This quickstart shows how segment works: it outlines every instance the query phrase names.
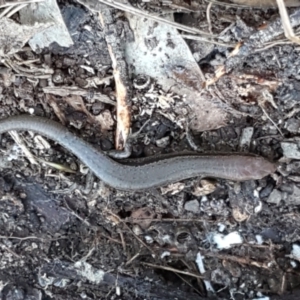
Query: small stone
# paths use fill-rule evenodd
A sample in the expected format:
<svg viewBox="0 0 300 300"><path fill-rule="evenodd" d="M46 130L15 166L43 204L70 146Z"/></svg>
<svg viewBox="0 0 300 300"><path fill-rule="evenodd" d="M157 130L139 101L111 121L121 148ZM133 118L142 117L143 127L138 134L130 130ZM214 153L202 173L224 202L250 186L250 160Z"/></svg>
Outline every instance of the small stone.
<svg viewBox="0 0 300 300"><path fill-rule="evenodd" d="M22 192L23 193L19 193L21 194L19 195L21 199L26 199L27 198L27 194Z"/></svg>
<svg viewBox="0 0 300 300"><path fill-rule="evenodd" d="M94 115L98 115L105 107L104 103L100 102L96 102L92 104L92 112Z"/></svg>
<svg viewBox="0 0 300 300"><path fill-rule="evenodd" d="M290 118L285 124L285 130L286 128L289 132L293 133L297 133L299 132L300 124L300 120L294 118Z"/></svg>
<svg viewBox="0 0 300 300"><path fill-rule="evenodd" d="M264 198L269 196L274 187L274 185L273 184L269 184L263 188L260 192L259 194L260 198Z"/></svg>
<svg viewBox="0 0 300 300"><path fill-rule="evenodd" d="M281 145L283 151L283 155L287 158L294 159L300 159L300 150L297 144L295 143L286 142L282 142Z"/></svg>
<svg viewBox="0 0 300 300"><path fill-rule="evenodd" d="M297 205L299 205L300 203L300 188L299 188L295 185L294 184L293 193L293 194L289 196L289 197L287 201L292 204Z"/></svg>
<svg viewBox="0 0 300 300"><path fill-rule="evenodd" d="M291 255L296 259L299 261L300 261L300 246L297 244L293 244L292 247L293 248L291 252Z"/></svg>
<svg viewBox="0 0 300 300"><path fill-rule="evenodd" d="M186 202L184 206L185 210L188 211L195 213L198 213L200 208L198 200L192 200L187 202Z"/></svg>
<svg viewBox="0 0 300 300"><path fill-rule="evenodd" d="M143 234L143 231L139 225L134 225L132 229L135 235L139 235Z"/></svg>
<svg viewBox="0 0 300 300"><path fill-rule="evenodd" d="M282 198L282 196L281 192L277 191L279 190L274 189L269 196L267 200L267 202L271 203L276 204L278 205Z"/></svg>
<svg viewBox="0 0 300 300"><path fill-rule="evenodd" d="M240 140L239 147L242 148L249 148L250 146L251 140L253 135L254 129L253 127L248 127L243 129L242 134Z"/></svg>
<svg viewBox="0 0 300 300"><path fill-rule="evenodd" d="M60 69L56 69L53 75L52 76L52 81L55 83L63 83L64 79L64 77L63 73Z"/></svg>
<svg viewBox="0 0 300 300"><path fill-rule="evenodd" d="M157 147L164 148L168 145L169 145L170 141L170 140L169 136L165 136L167 137L164 137L158 140L156 140L156 143Z"/></svg>

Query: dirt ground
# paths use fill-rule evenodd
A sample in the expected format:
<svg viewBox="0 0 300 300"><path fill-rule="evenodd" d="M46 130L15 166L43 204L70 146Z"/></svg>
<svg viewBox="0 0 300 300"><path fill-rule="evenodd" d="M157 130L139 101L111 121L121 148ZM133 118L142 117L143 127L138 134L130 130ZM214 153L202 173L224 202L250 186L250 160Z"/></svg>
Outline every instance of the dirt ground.
<svg viewBox="0 0 300 300"><path fill-rule="evenodd" d="M279 165L276 173L259 180L240 182L219 179L195 178L140 192L125 192L109 187L91 173L78 158L58 144L40 135L29 132L18 132L18 135L2 134L0 142L0 283L1 299L198 299L300 299L297 295L300 279L300 145L299 134L300 122L299 45L292 44L281 36L267 44L260 40L255 44L255 34L279 19L277 8L259 9L213 5L210 10L212 32L222 37L222 44L185 39L207 82L214 77L219 66L227 66L226 74L202 91L203 101L213 102L215 106L215 117L224 121L212 130L201 131L195 127L206 124L202 117L194 124L185 95L168 90L155 79L129 71L128 79L132 84L131 129L133 133L140 131L134 140L130 159L184 151L197 151L206 153L239 152L260 155ZM28 65L20 64L23 68L7 70L7 63L0 68L0 118L21 114L32 114L59 121L71 131L95 147L106 151L114 149L116 122L116 84L113 79L112 63L104 36L103 28L95 12L74 1L58 1L59 8L75 45L61 48L57 43L35 52L26 44L10 62L31 61L41 70L51 69L54 73L47 77L24 74ZM134 5L150 12L176 10L175 19L178 23L208 31L207 1L197 1L197 11L191 12L187 9L195 4L189 1L166 3L158 1L135 1ZM234 64L229 60L230 53L239 42L243 42ZM22 147L27 147L32 159L22 151ZM11 17L18 23L20 17L16 14ZM99 78L101 84L89 84ZM119 18L126 23L126 18L120 13ZM213 120L214 110L209 108L211 115ZM298 8L290 8L292 14Z"/></svg>

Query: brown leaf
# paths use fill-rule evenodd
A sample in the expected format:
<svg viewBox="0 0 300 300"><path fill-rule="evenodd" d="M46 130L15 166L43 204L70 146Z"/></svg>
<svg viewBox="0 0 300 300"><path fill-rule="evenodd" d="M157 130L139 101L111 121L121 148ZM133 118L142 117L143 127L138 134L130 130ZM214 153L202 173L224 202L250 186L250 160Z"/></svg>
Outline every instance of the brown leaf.
<svg viewBox="0 0 300 300"><path fill-rule="evenodd" d="M146 229L150 226L152 221L156 214L155 213L153 210L147 207L141 207L143 208L138 208L138 209L132 212L131 217L134 224L139 224L141 228Z"/></svg>

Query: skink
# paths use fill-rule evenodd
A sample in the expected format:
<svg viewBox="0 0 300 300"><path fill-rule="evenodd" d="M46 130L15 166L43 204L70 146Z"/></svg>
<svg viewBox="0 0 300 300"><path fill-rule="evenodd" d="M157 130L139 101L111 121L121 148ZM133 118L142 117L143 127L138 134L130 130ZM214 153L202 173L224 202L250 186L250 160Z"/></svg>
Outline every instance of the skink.
<svg viewBox="0 0 300 300"><path fill-rule="evenodd" d="M88 167L92 170L97 177L110 186L122 190L141 190L165 185L174 182L198 176L220 178L238 181L260 179L276 171L276 164L272 163L262 157L234 154L236 155L205 155L201 154L187 155L180 155L171 157L161 156L154 157L154 160L127 164L121 163L112 159L86 142L70 132L64 127L57 122L44 118L25 115L20 115L0 120L0 134L6 132L14 130L19 131L31 131L40 134L49 138L66 148L75 155Z"/></svg>

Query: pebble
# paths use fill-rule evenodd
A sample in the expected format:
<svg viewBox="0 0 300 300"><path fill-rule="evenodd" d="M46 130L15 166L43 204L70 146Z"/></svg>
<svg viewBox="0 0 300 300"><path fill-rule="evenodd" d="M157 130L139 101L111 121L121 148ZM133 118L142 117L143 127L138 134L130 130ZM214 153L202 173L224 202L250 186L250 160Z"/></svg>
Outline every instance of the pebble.
<svg viewBox="0 0 300 300"><path fill-rule="evenodd" d="M170 141L170 140L169 136L165 136L167 137L164 137L158 140L156 140L156 146L162 148L164 148L169 145Z"/></svg>
<svg viewBox="0 0 300 300"><path fill-rule="evenodd" d="M299 205L300 203L300 188L295 185L294 184L293 193L288 199L288 202L295 205Z"/></svg>
<svg viewBox="0 0 300 300"><path fill-rule="evenodd" d="M300 120L293 118L289 118L291 119L288 119L284 126L289 132L293 133L297 133L299 132L300 124Z"/></svg>
<svg viewBox="0 0 300 300"><path fill-rule="evenodd" d="M253 135L254 129L253 127L248 127L243 129L239 145L240 148L247 148L247 150L250 146L251 140Z"/></svg>
<svg viewBox="0 0 300 300"><path fill-rule="evenodd" d="M195 212L193 213L198 213L200 208L198 200L193 200L186 202L184 206L184 208L186 211Z"/></svg>
<svg viewBox="0 0 300 300"><path fill-rule="evenodd" d="M282 198L282 196L281 192L275 189L274 189L269 196L267 200L268 204L269 203L277 204L278 205Z"/></svg>
<svg viewBox="0 0 300 300"><path fill-rule="evenodd" d="M281 145L282 151L283 149L283 154L286 158L295 159L300 159L300 150L297 144L295 143L286 142L282 142Z"/></svg>

